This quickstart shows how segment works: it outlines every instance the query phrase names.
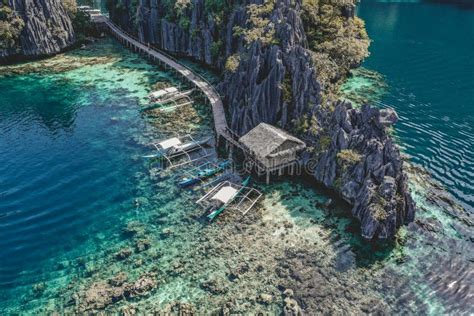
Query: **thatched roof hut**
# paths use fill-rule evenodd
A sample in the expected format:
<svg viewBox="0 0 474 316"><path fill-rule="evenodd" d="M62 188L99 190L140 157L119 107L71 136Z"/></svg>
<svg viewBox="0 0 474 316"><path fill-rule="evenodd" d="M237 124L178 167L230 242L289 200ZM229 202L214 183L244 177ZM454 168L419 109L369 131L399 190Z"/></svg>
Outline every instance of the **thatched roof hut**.
<svg viewBox="0 0 474 316"><path fill-rule="evenodd" d="M271 169L295 161L297 152L303 150L306 146L304 142L281 129L265 123L261 123L246 134L240 138L239 142L248 148L255 156L266 168Z"/></svg>

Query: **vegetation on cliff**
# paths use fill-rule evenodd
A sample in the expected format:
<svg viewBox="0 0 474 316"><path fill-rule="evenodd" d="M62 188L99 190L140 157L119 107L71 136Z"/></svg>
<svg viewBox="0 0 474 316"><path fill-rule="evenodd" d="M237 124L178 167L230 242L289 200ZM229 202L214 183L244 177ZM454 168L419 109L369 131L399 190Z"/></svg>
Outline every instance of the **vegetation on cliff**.
<svg viewBox="0 0 474 316"><path fill-rule="evenodd" d="M95 29L93 25L90 20L90 16L88 14L78 10L77 1L75 0L62 0L63 6L70 18L72 22L74 31L75 31L76 39L79 42L84 41L87 37L95 34Z"/></svg>
<svg viewBox="0 0 474 316"><path fill-rule="evenodd" d="M343 1L333 0L303 0L302 4L302 12L301 16L312 55L312 59L317 72L317 79L322 86L323 95L331 99L336 93L338 86L347 76L351 68L357 67L368 55L368 49L370 41L366 31L364 21L357 17L353 16L354 0Z"/></svg>
<svg viewBox="0 0 474 316"><path fill-rule="evenodd" d="M275 25L270 21L269 16L273 12L275 3L274 0L267 0L262 4L251 4L246 7L248 17L246 25L242 27L237 25L233 29L233 33L235 37L243 36L247 46L256 41L260 41L265 46L279 43L275 37Z"/></svg>
<svg viewBox="0 0 474 316"><path fill-rule="evenodd" d="M139 4L139 0L105 0L106 6L108 9L112 18L115 16L120 16L123 20L121 24L127 30L133 32L137 32L139 22L138 20L137 11ZM174 7L171 11L175 11Z"/></svg>
<svg viewBox="0 0 474 316"><path fill-rule="evenodd" d="M23 19L16 14L8 4L8 0L2 0L0 3L0 49L15 49L18 47L20 34L25 25Z"/></svg>

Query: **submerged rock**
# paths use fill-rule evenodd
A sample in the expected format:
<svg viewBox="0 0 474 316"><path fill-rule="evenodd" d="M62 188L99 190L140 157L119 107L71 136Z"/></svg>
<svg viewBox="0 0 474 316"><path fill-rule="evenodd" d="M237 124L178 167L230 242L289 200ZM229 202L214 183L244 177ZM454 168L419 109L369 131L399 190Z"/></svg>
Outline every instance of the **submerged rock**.
<svg viewBox="0 0 474 316"><path fill-rule="evenodd" d="M112 278L108 281L110 285L115 286L120 286L124 284L128 279L128 277L125 272L120 272L117 274Z"/></svg>
<svg viewBox="0 0 474 316"><path fill-rule="evenodd" d="M111 304L115 299L115 301L119 300L122 296L124 292L123 288L113 287L104 281L94 283L86 290L79 295L80 298L77 303L78 311L83 312L89 310L102 309Z"/></svg>
<svg viewBox="0 0 474 316"><path fill-rule="evenodd" d="M134 237L137 236L142 236L145 234L146 228L144 224L140 222L136 221L132 221L128 223L127 223L126 227L123 229L123 233L128 236Z"/></svg>
<svg viewBox="0 0 474 316"><path fill-rule="evenodd" d="M41 296L44 292L46 288L46 286L44 282L40 282L33 285L33 294L37 297Z"/></svg>
<svg viewBox="0 0 474 316"><path fill-rule="evenodd" d="M135 248L137 252L141 252L146 250L150 248L151 246L151 241L148 239L145 238L137 240L135 244Z"/></svg>
<svg viewBox="0 0 474 316"><path fill-rule="evenodd" d="M272 303L273 301L273 296L269 294L261 293L257 298L257 302L261 303L262 304L268 305Z"/></svg>
<svg viewBox="0 0 474 316"><path fill-rule="evenodd" d="M116 251L115 255L114 255L117 260L123 260L131 256L132 254L132 249L127 247L120 249L117 253Z"/></svg>
<svg viewBox="0 0 474 316"><path fill-rule="evenodd" d="M218 278L212 278L210 279L205 281L201 284L201 288L206 291L210 292L210 293L215 295L222 294L226 293L228 290L223 280Z"/></svg>
<svg viewBox="0 0 474 316"><path fill-rule="evenodd" d="M135 282L131 283L126 282L127 276L122 272L121 272L108 281L98 281L91 284L88 288L73 295L73 299L76 306L76 311L81 313L89 311L101 310L114 303L126 298L130 299L148 294L148 293L158 286L155 273L146 273L139 277Z"/></svg>
<svg viewBox="0 0 474 316"><path fill-rule="evenodd" d="M131 286L130 297L141 296L145 295L146 294L156 287L157 285L156 275L153 273L148 273L144 275L143 275Z"/></svg>
<svg viewBox="0 0 474 316"><path fill-rule="evenodd" d="M160 315L169 315L188 316L197 315L195 306L189 303L179 302L173 302L169 304L168 304L162 309L157 313Z"/></svg>
<svg viewBox="0 0 474 316"><path fill-rule="evenodd" d="M284 313L282 313L286 316L296 316L303 315L303 314L300 307L298 303L295 299L288 297L287 296L284 300Z"/></svg>

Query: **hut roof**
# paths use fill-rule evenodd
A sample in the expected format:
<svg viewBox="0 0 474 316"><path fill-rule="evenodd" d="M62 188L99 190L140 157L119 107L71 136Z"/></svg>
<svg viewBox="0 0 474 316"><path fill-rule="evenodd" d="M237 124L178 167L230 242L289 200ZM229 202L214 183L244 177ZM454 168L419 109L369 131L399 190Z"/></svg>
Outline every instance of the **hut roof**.
<svg viewBox="0 0 474 316"><path fill-rule="evenodd" d="M262 157L275 156L278 152L297 151L305 148L306 146L304 142L297 138L287 133L286 131L265 123L261 123L246 134L240 138L240 142L246 146L258 156ZM281 146L287 142L286 146Z"/></svg>

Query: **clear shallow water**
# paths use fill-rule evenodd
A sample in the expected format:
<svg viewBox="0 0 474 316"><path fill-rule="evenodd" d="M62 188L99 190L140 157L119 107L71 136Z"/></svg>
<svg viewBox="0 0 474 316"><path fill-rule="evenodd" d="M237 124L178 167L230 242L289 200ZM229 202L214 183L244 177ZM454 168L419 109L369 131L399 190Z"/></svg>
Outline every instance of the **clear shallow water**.
<svg viewBox="0 0 474 316"><path fill-rule="evenodd" d="M200 192L177 189L172 174L160 174L139 156L149 152L144 144L168 131L193 129L197 133L209 133L211 125L208 107L197 104L195 110L152 120L139 114L139 105L154 83L161 81L181 83L108 39L84 51L80 50L49 60L1 70L6 76L1 77L0 132L0 309L0 314L21 313L36 314L57 311L78 311L70 301L98 282L109 280L119 272L125 272L132 281L146 273L156 273L160 283L149 295L109 305L109 310L116 311L131 304L148 311L178 300L194 304L200 312L219 311L231 301L232 310L241 314L261 312L275 314L282 310L281 286L293 288L303 307L314 303L319 307L343 312L356 311L359 305L384 306L390 311L432 313L467 311L472 280L469 223L461 212L429 202L432 195L426 178L412 179L415 198L420 207L417 224L403 229L394 244L371 244L359 239L358 223L348 215L348 208L340 204L324 207L329 197L309 183L298 181L282 182L269 186L257 185L266 195L260 206L242 221L234 220L228 213L213 225L203 225L199 219L201 211L193 204ZM137 244L140 240L123 234L124 228L131 222L138 223L150 245L148 250L139 252ZM301 278L286 277L278 271L307 260L299 271ZM262 292L274 296L274 305L262 305L255 300ZM118 259L116 254L127 247L133 251L128 259ZM237 281L233 280L229 271L241 271ZM303 277L306 270L313 277ZM319 280L316 288L312 280Z"/></svg>
<svg viewBox="0 0 474 316"><path fill-rule="evenodd" d="M31 285L49 280L51 290L70 281L72 269L67 267L70 260L99 256L107 249L106 242L110 236L118 235L128 219L136 217L141 205L136 199L152 194L153 188L150 184L146 190L140 190L141 175L149 168L139 156L150 151L144 144L162 133L164 129L157 129L139 114L138 109L153 84L159 81L169 83L182 84L139 57L126 51L109 39L86 50L79 50L48 60L17 66L0 68L0 88L2 92L0 108L0 297L1 305L31 292ZM200 129L205 130L207 122L201 122ZM80 267L72 270L80 271Z"/></svg>
<svg viewBox="0 0 474 316"><path fill-rule="evenodd" d="M402 120L396 125L396 133L404 147L404 151L411 156L411 160L425 168L438 180L472 213L474 209L474 58L474 10L466 10L454 5L430 4L417 1L385 1L363 0L358 9L358 15L365 20L368 33L373 42L370 48L371 55L364 64L365 67L383 74L390 90L380 99L383 103L393 106Z"/></svg>

